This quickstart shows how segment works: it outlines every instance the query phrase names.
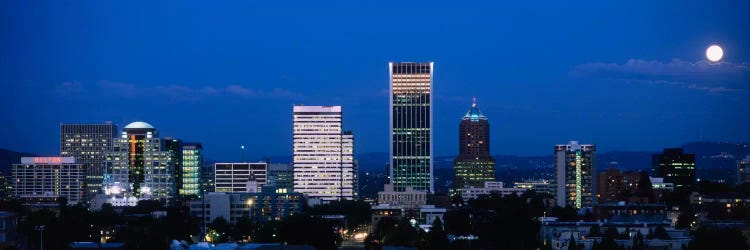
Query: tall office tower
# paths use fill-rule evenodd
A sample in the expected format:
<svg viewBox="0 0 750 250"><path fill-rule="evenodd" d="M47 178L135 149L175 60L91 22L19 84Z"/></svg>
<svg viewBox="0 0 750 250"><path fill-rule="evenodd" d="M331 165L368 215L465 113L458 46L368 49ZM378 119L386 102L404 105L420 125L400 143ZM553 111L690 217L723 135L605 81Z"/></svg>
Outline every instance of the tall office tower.
<svg viewBox="0 0 750 250"><path fill-rule="evenodd" d="M459 156L455 159L454 164L455 177L454 178L454 194L460 194L462 188L467 186L479 188L484 186L485 181L495 181L495 161L490 155L490 127L486 116L483 115L476 104L475 98L471 107L461 120L459 127Z"/></svg>
<svg viewBox="0 0 750 250"><path fill-rule="evenodd" d="M163 137L164 146L164 150L170 152L173 156L173 163L174 161L173 169L171 170L175 191L176 196L172 198L182 197L179 192L182 187L182 170L183 165L182 161L183 155L183 140L171 137Z"/></svg>
<svg viewBox="0 0 750 250"><path fill-rule="evenodd" d="M105 153L111 150L112 146L112 140L117 137L117 125L110 122L106 122L101 124L60 124L60 155L63 157L74 157L77 163L84 164L86 171L85 186L86 184L86 194L84 199L92 199L97 193L101 193L105 172L105 162L106 158Z"/></svg>
<svg viewBox="0 0 750 250"><path fill-rule="evenodd" d="M433 146L432 139L433 135L432 128L432 93L433 63L414 63L410 62L398 63L390 62L389 66L390 76L390 126L391 130L390 143L390 177L395 191L405 191L407 187L411 187L415 190L425 190L429 192L434 192L432 151Z"/></svg>
<svg viewBox="0 0 750 250"><path fill-rule="evenodd" d="M241 163L215 163L215 191L218 192L243 193L253 193L258 192L259 188L266 184L268 168L269 163L265 162L251 163L243 162Z"/></svg>
<svg viewBox="0 0 750 250"><path fill-rule="evenodd" d="M56 204L58 197L65 197L69 204L76 204L83 201L85 192L85 182L86 170L83 164L75 162L75 157L21 157L21 164L13 164L12 171L12 177L14 181L13 190L14 196L22 199L25 205L44 204Z"/></svg>
<svg viewBox="0 0 750 250"><path fill-rule="evenodd" d="M181 178L180 182L181 186L177 186L179 195L184 196L190 195L199 196L201 195L200 189L201 185L201 167L203 159L202 156L202 145L199 143L191 142L187 142L182 144L182 166L180 178Z"/></svg>
<svg viewBox="0 0 750 250"><path fill-rule="evenodd" d="M124 127L120 137L113 140L113 150L107 153L107 172L109 176L105 177L105 193L111 198L110 202L114 205L134 205L139 199L156 199L166 202L175 197L174 175L173 171L175 162L174 152L167 150L165 140L158 137L158 131L151 125L144 122L133 122Z"/></svg>
<svg viewBox="0 0 750 250"><path fill-rule="evenodd" d="M556 199L557 205L561 207L570 206L579 209L583 207L590 207L594 205L596 201L595 196L596 184L595 145L589 144L580 144L576 141L572 141L567 144L555 146L556 193Z"/></svg>
<svg viewBox="0 0 750 250"><path fill-rule="evenodd" d="M293 106L293 124L294 157L293 161L294 173L294 191L305 194L312 198L318 198L324 201L330 201L342 199L354 199L356 194L355 187L356 175L353 157L353 136L350 132L342 133L342 106Z"/></svg>
<svg viewBox="0 0 750 250"><path fill-rule="evenodd" d="M676 190L677 189L685 189L690 190L694 185L696 181L695 172L695 154L684 154L683 149L681 148L665 148L662 154L653 155L652 162L652 170L655 176L664 178L664 182L673 183Z"/></svg>

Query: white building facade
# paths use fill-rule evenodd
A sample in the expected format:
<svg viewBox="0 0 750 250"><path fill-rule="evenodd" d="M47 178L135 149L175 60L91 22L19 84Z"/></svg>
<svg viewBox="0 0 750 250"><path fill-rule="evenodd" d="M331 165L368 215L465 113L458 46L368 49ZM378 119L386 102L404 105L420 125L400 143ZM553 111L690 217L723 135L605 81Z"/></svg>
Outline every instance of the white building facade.
<svg viewBox="0 0 750 250"><path fill-rule="evenodd" d="M22 199L24 204L28 205L39 204L56 204L58 197L65 197L70 205L84 201L86 169L84 164L80 163L76 163L74 157L21 157L21 164L13 164L12 168L13 190L13 196Z"/></svg>
<svg viewBox="0 0 750 250"><path fill-rule="evenodd" d="M256 163L214 163L215 173L215 179L214 183L216 192L243 193L253 193L258 192L262 186L267 183L268 162L258 162Z"/></svg>
<svg viewBox="0 0 750 250"><path fill-rule="evenodd" d="M342 127L342 106L293 106L293 127L294 153L293 157L294 179L294 191L308 195L310 199L318 198L326 202L335 200L344 199L350 200L355 198L357 194L357 174L356 165L354 161L353 136L351 132L343 132Z"/></svg>

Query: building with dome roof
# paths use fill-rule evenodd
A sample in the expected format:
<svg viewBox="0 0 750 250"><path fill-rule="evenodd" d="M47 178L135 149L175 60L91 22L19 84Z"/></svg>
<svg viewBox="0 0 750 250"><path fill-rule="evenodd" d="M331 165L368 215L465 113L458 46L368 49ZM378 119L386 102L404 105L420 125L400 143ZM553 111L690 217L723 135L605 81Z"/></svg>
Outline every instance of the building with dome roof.
<svg viewBox="0 0 750 250"><path fill-rule="evenodd" d="M165 139L159 138L157 128L145 122L137 121L126 125L118 138L113 139L112 151L108 152L106 160L107 172L105 176L104 191L110 204L122 206L135 206L138 200L149 199L154 199L166 202L175 197L175 186L174 173L176 159L175 152L167 149Z"/></svg>
<svg viewBox="0 0 750 250"><path fill-rule="evenodd" d="M455 177L454 178L454 194L460 194L463 187L483 187L485 182L495 180L495 161L490 155L490 126L487 118L479 109L474 98L472 105L469 110L463 117L459 125L459 156L455 159L454 164Z"/></svg>

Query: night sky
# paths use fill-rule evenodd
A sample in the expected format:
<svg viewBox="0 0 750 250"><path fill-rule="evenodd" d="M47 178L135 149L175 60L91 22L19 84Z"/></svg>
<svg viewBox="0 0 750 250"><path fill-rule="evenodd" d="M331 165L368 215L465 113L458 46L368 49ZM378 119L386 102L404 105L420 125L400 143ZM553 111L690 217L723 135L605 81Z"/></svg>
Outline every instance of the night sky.
<svg viewBox="0 0 750 250"><path fill-rule="evenodd" d="M241 144L247 145L246 157L292 155L292 104L344 106L344 128L355 132L357 152L388 152L388 61L434 61L435 155L457 155L458 123L475 96L491 123L492 154L541 155L553 153L553 145L573 139L598 145L599 150L654 150L698 140L740 142L750 139L750 1L621 1L595 1L578 5L549 1L491 1L466 4L462 1L376 1L314 2L277 1L132 3L109 1L0 1L0 148L50 155L59 154L59 124L113 121L121 128L131 121L145 121L155 126L162 135L202 142L209 159L239 160ZM705 62L705 49L715 42L723 47L726 55L719 65Z"/></svg>

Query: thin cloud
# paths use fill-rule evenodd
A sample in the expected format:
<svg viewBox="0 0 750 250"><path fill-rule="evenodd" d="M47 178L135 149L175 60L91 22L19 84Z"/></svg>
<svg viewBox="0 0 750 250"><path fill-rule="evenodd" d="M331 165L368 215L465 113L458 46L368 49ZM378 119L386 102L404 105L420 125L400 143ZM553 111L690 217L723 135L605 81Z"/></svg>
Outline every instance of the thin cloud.
<svg viewBox="0 0 750 250"><path fill-rule="evenodd" d="M665 84L704 91L715 94L731 92L743 92L750 90L750 63L733 63L729 62L713 63L705 61L691 62L674 59L668 62L652 61L640 59L630 59L625 64L609 63L589 63L576 66L571 72L571 76L590 78L652 84Z"/></svg>
<svg viewBox="0 0 750 250"><path fill-rule="evenodd" d="M280 88L275 88L269 91L265 91L248 88L241 85L228 85L224 87L207 86L199 87L194 87L183 85L172 84L168 85L158 85L151 87L144 87L129 83L103 80L98 82L94 88L88 89L80 82L66 82L62 83L57 86L57 91L62 94L80 93L84 91L95 91L106 94L129 98L162 96L174 101L194 101L209 97L221 97L262 98L298 98L303 96L292 91Z"/></svg>

